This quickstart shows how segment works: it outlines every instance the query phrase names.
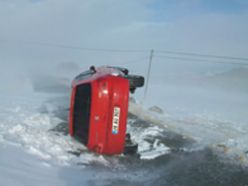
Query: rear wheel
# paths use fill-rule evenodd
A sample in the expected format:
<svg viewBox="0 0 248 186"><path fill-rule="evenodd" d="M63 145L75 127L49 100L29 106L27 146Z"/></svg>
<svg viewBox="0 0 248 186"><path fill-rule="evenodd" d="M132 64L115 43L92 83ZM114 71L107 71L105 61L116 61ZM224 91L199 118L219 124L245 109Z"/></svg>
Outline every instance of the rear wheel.
<svg viewBox="0 0 248 186"><path fill-rule="evenodd" d="M137 153L138 149L138 144L133 142L132 141L129 133L127 134L126 135L126 140L124 152L125 155L133 155Z"/></svg>
<svg viewBox="0 0 248 186"><path fill-rule="evenodd" d="M135 75L128 75L125 77L129 80L130 90L131 93L135 93L134 92L137 87L143 87L144 85L144 81L145 81L143 76Z"/></svg>

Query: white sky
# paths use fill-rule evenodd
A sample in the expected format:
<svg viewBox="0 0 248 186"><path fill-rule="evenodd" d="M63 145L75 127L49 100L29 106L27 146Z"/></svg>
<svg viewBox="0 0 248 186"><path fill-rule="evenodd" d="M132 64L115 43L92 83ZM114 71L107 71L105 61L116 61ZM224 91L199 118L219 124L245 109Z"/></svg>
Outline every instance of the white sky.
<svg viewBox="0 0 248 186"><path fill-rule="evenodd" d="M205 53L206 54L226 55L246 57L248 45L248 14L247 3L239 0L240 4L225 3L221 4L221 0L216 3L216 7L206 0L197 0L187 1L183 0L173 1L169 0L165 1L157 0L103 0L16 0L0 0L0 64L11 64L14 68L18 66L19 68L36 64L47 66L48 64L72 61L76 62L82 65L82 63L106 64L113 63L120 64L147 56L150 53L144 54L129 54L96 53L83 51L30 44L29 42L37 42L59 44L92 48L133 49L160 49L176 51Z"/></svg>

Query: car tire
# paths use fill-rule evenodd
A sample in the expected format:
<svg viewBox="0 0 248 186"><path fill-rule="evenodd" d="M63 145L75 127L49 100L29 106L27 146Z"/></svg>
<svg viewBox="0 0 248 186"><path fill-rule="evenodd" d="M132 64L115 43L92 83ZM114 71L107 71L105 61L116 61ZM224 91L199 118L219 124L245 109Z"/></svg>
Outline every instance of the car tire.
<svg viewBox="0 0 248 186"><path fill-rule="evenodd" d="M138 144L133 142L132 143L131 137L129 133L126 134L125 145L124 154L127 155L133 155L137 153L138 149Z"/></svg>
<svg viewBox="0 0 248 186"><path fill-rule="evenodd" d="M138 144L126 144L124 151L124 155L132 155L137 154L138 148Z"/></svg>
<svg viewBox="0 0 248 186"><path fill-rule="evenodd" d="M129 81L130 86L130 90L133 89L137 88L138 87L143 87L144 85L144 81L145 81L143 76L135 75L127 75L126 77Z"/></svg>

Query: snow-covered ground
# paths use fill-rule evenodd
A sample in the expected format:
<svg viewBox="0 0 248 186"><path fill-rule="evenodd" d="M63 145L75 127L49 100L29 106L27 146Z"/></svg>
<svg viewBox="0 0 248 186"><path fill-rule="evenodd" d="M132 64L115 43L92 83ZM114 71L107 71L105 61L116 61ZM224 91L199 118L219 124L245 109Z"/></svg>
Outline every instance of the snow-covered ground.
<svg viewBox="0 0 248 186"><path fill-rule="evenodd" d="M136 96L137 102L130 102L130 113L128 121L128 130L131 134L133 139L139 144L140 159L136 161L138 167L142 164L149 164L157 159L178 151L186 152L194 152L209 148L228 164L233 163L248 166L248 158L247 154L248 148L247 125L248 105L247 92L248 88L245 79L248 69L231 68L226 70L209 73L200 73L191 75L180 73L180 76L174 74L166 76L163 71L152 76L149 87L149 92L146 100L142 100L142 90L138 90ZM99 180L115 180L112 184L117 184L116 180L128 180L128 184L133 183L139 183L139 180L153 180L155 175L149 174L152 178L148 177L144 167L137 173L136 171L125 173L125 171L132 161L127 157L120 156L114 157L107 157L88 152L86 148L68 135L67 128L67 112L69 97L68 89L63 89L65 94L58 94L58 92L42 93L34 91L32 78L19 73L8 80L1 86L0 115L0 185L84 185L90 184L100 185L105 183L96 184L94 173L100 175ZM112 170L121 170L122 176L112 172ZM108 168L107 172L103 173L100 167ZM2 78L8 76L7 72L1 74Z"/></svg>
<svg viewBox="0 0 248 186"><path fill-rule="evenodd" d="M232 67L216 70L203 70L203 72L196 70L197 73L181 73L178 75L159 75L152 77L152 82L150 86L150 98L155 98L148 100L148 105L158 105L164 109L164 113L159 123L161 123L169 129L192 138L204 147L206 146L210 146L222 152L230 157L236 162L247 165L248 140L247 135L248 129L247 125L248 121L248 99L247 95L248 91L248 86L247 82L248 74L248 68ZM150 115L145 110L143 115ZM158 121L158 116L154 118Z"/></svg>

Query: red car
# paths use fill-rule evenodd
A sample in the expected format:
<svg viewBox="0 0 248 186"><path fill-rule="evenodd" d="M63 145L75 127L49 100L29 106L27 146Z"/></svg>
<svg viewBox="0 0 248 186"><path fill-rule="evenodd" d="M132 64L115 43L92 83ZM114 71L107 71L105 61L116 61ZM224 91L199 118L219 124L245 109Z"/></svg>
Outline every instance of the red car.
<svg viewBox="0 0 248 186"><path fill-rule="evenodd" d="M126 128L128 113L129 92L134 92L137 87L141 87L145 84L143 76L129 75L127 69L118 67L98 67L100 68L91 67L89 70L80 74L73 80L70 106L69 125L69 129L70 135L75 137L88 147L88 149L98 153L111 155L124 153L130 151L137 151L137 145L131 144L130 135L126 133Z"/></svg>

